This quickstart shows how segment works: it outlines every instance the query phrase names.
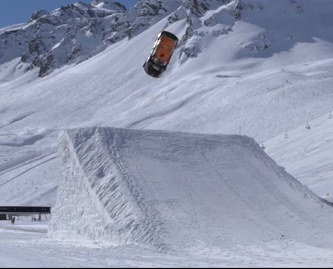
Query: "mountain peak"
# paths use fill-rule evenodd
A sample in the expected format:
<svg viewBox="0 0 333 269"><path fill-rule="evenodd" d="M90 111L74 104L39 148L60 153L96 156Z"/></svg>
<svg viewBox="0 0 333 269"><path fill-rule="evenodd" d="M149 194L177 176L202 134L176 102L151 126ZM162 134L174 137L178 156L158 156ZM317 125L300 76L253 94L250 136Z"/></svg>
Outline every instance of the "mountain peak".
<svg viewBox="0 0 333 269"><path fill-rule="evenodd" d="M184 20L185 31L181 31L181 38L179 56L181 61L198 56L203 49L210 41L211 37L216 38L221 35L227 35L233 31L237 21L247 17L251 20L257 20L264 15L272 12L280 19L291 14L303 15L305 9L295 1L281 0L280 4L269 5L265 2L257 0L141 0L132 8L128 10L118 2L110 0L93 0L90 5L79 1L75 4L62 7L51 12L39 10L33 14L28 24L12 31L3 31L0 35L0 64L7 62L20 57L22 62L27 64L29 69L39 68L41 77L50 74L53 70L68 64L79 63L99 53L109 46L125 38L131 39L149 28L167 16L168 18L162 29L170 27L179 20ZM272 38L263 40L259 39L245 46L247 50L259 52L268 49L276 40ZM289 33L285 42L290 42ZM260 24L265 28L265 24Z"/></svg>
<svg viewBox="0 0 333 269"><path fill-rule="evenodd" d="M103 8L115 11L115 12L119 12L121 13L126 11L127 10L125 6L118 2L109 0L94 0L91 4L91 5L99 8Z"/></svg>
<svg viewBox="0 0 333 269"><path fill-rule="evenodd" d="M36 20L45 15L49 13L48 11L41 9L40 9L36 11L31 15L31 20Z"/></svg>

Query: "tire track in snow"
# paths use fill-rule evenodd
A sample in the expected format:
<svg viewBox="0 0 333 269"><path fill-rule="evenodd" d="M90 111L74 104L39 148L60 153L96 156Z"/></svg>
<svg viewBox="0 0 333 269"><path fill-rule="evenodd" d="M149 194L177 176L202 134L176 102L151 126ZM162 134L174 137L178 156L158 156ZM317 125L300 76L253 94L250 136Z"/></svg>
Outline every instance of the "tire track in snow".
<svg viewBox="0 0 333 269"><path fill-rule="evenodd" d="M143 226L145 231L143 235L139 233L140 238L136 238L150 244L156 247L161 251L167 251L168 248L161 237L161 234L163 230L161 227L162 223L157 220L157 215L148 204L146 200L140 187L135 183L135 179L132 179L133 175L130 175L127 170L128 165L121 158L119 151L119 147L118 143L121 143L118 137L120 137L116 130L113 130L113 139L112 144L108 143L108 147L110 150L110 155L113 156L116 165L121 174L126 186L129 190L134 201L136 205L144 215L144 224L141 223L139 228L141 230Z"/></svg>
<svg viewBox="0 0 333 269"><path fill-rule="evenodd" d="M202 153L202 154L204 158L210 166L212 170L216 172L224 182L227 187L242 204L246 205L247 209L248 207L252 213L251 216L255 215L257 212L261 216L262 216L258 210L249 203L249 201L244 198L232 185L228 180L212 163L209 159L205 152ZM263 230L263 227L261 223L260 223L253 217L245 216L244 214L244 217L248 222L253 224L255 226L261 230ZM235 152L231 152L236 156L234 157L238 158L237 154ZM226 159L221 163L227 163ZM236 170L237 166L235 166Z"/></svg>
<svg viewBox="0 0 333 269"><path fill-rule="evenodd" d="M0 187L4 185L21 176L31 170L41 165L57 158L57 156L53 156L55 157L52 157L31 167L17 175L4 182L0 184ZM38 159L42 159L46 157L44 156L44 157ZM21 166L27 165L25 164ZM50 153L49 155L51 155Z"/></svg>
<svg viewBox="0 0 333 269"><path fill-rule="evenodd" d="M21 115L19 115L10 120L6 123L1 126L0 125L0 129L13 124L26 118L35 113L33 112L29 112L31 113L24 113Z"/></svg>
<svg viewBox="0 0 333 269"><path fill-rule="evenodd" d="M57 154L53 152L45 155L41 155L40 153L35 153L29 154L25 156L22 156L14 160L8 162L4 164L0 164L0 176L5 174L9 172L35 162L53 154Z"/></svg>
<svg viewBox="0 0 333 269"><path fill-rule="evenodd" d="M31 154L24 156L22 156L14 160L9 161L3 164L0 164L0 176L6 173L15 169L16 168L18 168L35 161L42 158L38 153L33 153L35 154Z"/></svg>
<svg viewBox="0 0 333 269"><path fill-rule="evenodd" d="M158 248L161 250L165 251L170 250L170 246L162 239L162 235L165 231L163 227L164 225L163 221L160 219L159 214L157 210L155 210L147 204L146 207L145 211L147 219L151 222L150 226L155 227L155 231L153 231L153 236L158 239L156 239L158 243ZM137 155L135 150L134 149L134 145L132 140L131 142L131 148L133 156L133 159L135 163L135 166L139 174L139 175L151 196L154 201L157 201L156 197L152 189L147 182L146 178L143 174L139 165Z"/></svg>

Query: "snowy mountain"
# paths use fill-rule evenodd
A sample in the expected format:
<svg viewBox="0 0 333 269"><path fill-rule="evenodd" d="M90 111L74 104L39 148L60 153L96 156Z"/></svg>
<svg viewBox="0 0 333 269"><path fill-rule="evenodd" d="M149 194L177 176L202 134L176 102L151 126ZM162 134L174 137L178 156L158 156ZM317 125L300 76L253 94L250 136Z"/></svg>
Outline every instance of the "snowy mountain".
<svg viewBox="0 0 333 269"><path fill-rule="evenodd" d="M95 253L91 265L125 266L128 259L143 266L154 264L157 256L160 265L198 266L241 265L280 265L331 266L332 247L330 238L331 208L317 196L329 198L333 195L332 173L333 85L333 2L328 0L278 0L152 1L144 0L127 11L115 2L95 1L91 4L78 3L49 13L38 11L26 25L13 25L0 30L0 203L8 205L50 205L55 209L49 234L53 239L48 241L42 236L34 243L28 242L31 235L27 235L19 249L28 256L24 249L28 245L39 257L48 249L54 266L60 266L59 261L66 260L68 265L83 266L87 261L87 253ZM157 79L147 76L141 66L150 53L157 34L163 29L173 32L181 39L164 77ZM145 246L144 250L123 247L98 252L95 245L73 247L70 243L61 243L62 250L58 257L58 244L54 239L63 238L100 240L104 235L116 245L137 244ZM181 247L187 241L186 252L168 258L149 248L167 245ZM21 239L0 230L2 237L12 244L0 253L13 258ZM215 231L229 231L214 241ZM173 228L179 230L180 238L173 234ZM242 224L252 228L247 233ZM111 254L119 260L106 259ZM233 235L244 235L244 241ZM128 223L121 222L123 218L131 219ZM83 49L74 53L76 45ZM291 226L295 233L286 233ZM219 214L228 216L227 222ZM49 263L41 257L41 264ZM31 260L28 266L37 266Z"/></svg>
<svg viewBox="0 0 333 269"><path fill-rule="evenodd" d="M20 57L20 64L24 62L24 68L28 70L35 68L39 68L39 76L46 76L54 70L68 64L81 62L104 50L108 46L126 37L131 38L143 31L153 24L173 11L175 7L179 7L179 1L169 1L149 0L141 1L132 9L128 11L122 4L112 1L105 1L95 0L91 4L87 4L80 2L59 8L51 12L43 10L39 10L32 14L31 19L26 25L21 25L14 28L10 28L0 29L0 65Z"/></svg>
<svg viewBox="0 0 333 269"><path fill-rule="evenodd" d="M240 21L254 22L264 30L254 36L250 42L244 43L242 52L257 52L264 51L263 56L273 52L277 46L291 47L303 38L310 39L312 32L319 33L324 30L330 25L317 25L308 20L304 27L308 27L307 36L302 36L298 34L308 15L304 8L304 4L289 0L285 5L268 3L264 1L222 0L207 1L189 0L185 1L177 0L164 1L156 0L144 0L138 2L132 9L128 10L118 2L109 1L94 1L90 4L80 3L65 6L51 12L39 10L32 14L31 19L27 24L8 28L0 29L0 65L20 57L20 65L26 70L39 68L39 76L45 76L56 69L72 63L79 63L99 53L109 46L125 38L132 39L168 15L168 23L162 27L166 28L177 21L186 19L186 25L185 32L181 34L182 41L179 52L179 57L184 61L189 57L196 57L212 40L221 35L226 35L231 31L237 31L236 23ZM294 27L288 29L277 28L273 24L267 24L261 25L262 19L271 15L271 22L277 15L279 20L286 17ZM317 16L322 14L319 8Z"/></svg>

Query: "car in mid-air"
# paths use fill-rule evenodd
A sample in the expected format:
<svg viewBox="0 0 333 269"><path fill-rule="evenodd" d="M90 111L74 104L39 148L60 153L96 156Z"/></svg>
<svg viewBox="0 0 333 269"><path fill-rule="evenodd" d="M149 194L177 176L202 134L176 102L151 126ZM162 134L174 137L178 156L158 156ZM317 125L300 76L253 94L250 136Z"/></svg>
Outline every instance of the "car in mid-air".
<svg viewBox="0 0 333 269"><path fill-rule="evenodd" d="M177 36L170 32L163 30L159 34L155 42L151 53L145 62L143 66L146 73L153 77L157 78L161 76L166 69L177 46L178 40Z"/></svg>

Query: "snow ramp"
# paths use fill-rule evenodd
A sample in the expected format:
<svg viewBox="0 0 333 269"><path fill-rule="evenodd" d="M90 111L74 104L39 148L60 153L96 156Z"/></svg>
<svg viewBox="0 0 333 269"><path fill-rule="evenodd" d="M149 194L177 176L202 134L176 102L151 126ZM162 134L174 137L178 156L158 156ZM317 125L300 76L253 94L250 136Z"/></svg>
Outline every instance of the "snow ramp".
<svg viewBox="0 0 333 269"><path fill-rule="evenodd" d="M252 138L236 135L214 135L161 131L93 127L89 128L63 131L59 137L59 157L61 161L60 176L56 206L52 210L52 220L49 227L49 237L59 239L87 239L119 245L131 244L152 247L162 250L179 249L190 249L197 246L229 246L259 241L264 242L285 239L320 246L333 246L331 226L333 222L333 209L275 163Z"/></svg>

